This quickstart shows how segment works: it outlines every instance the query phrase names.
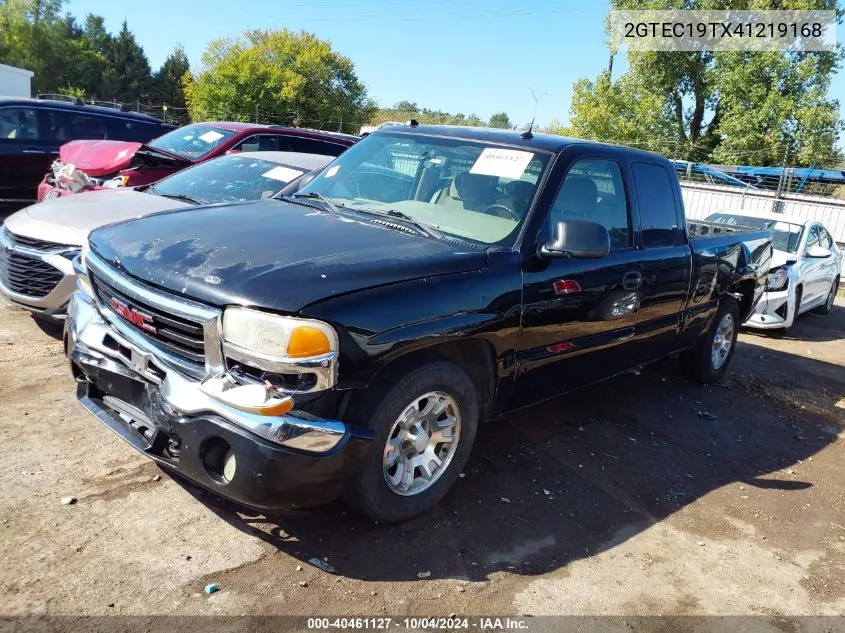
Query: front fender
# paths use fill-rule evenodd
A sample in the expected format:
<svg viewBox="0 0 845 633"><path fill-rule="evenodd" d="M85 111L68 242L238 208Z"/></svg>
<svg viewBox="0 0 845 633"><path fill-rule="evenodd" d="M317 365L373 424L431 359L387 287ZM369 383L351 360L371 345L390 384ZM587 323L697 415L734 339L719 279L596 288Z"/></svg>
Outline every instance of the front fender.
<svg viewBox="0 0 845 633"><path fill-rule="evenodd" d="M481 270L422 279L372 288L325 300L303 310L303 315L327 321L337 329L340 341L338 388L355 388L366 385L381 368L409 352L456 340L479 339L489 342L497 360L512 357L518 341L522 285L517 253L503 252L491 255L488 266Z"/></svg>

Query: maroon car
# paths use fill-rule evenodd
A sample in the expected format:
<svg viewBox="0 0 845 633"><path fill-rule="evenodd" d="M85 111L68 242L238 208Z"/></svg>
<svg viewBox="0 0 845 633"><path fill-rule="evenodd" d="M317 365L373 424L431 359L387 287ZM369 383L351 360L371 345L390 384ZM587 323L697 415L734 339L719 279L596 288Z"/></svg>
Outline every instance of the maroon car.
<svg viewBox="0 0 845 633"><path fill-rule="evenodd" d="M282 126L229 122L208 122L191 124L174 130L147 143L128 142L113 140L78 140L63 145L53 169L45 176L38 189L38 200L106 187L146 185L195 164L229 153L244 151L283 151L337 156L357 141L359 137L336 133ZM61 169L69 164L85 174L75 180L76 186L71 187L61 181L66 174Z"/></svg>

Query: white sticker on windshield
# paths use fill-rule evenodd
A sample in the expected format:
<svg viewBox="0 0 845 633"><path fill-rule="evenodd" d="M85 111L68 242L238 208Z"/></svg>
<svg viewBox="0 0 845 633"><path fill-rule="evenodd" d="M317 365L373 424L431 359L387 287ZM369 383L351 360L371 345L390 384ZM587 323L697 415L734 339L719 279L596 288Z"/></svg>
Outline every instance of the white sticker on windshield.
<svg viewBox="0 0 845 633"><path fill-rule="evenodd" d="M285 183L289 182L302 175L305 172L283 166L277 166L262 174L262 177L277 180Z"/></svg>
<svg viewBox="0 0 845 633"><path fill-rule="evenodd" d="M485 148L469 171L473 174L495 176L513 179L519 179L534 156L533 152L494 148Z"/></svg>
<svg viewBox="0 0 845 633"><path fill-rule="evenodd" d="M224 136L224 135L216 131L212 130L199 136L198 138L203 141L210 144L215 142Z"/></svg>
<svg viewBox="0 0 845 633"><path fill-rule="evenodd" d="M330 178L334 176L338 171L340 166L336 165L331 167L325 172L325 178Z"/></svg>

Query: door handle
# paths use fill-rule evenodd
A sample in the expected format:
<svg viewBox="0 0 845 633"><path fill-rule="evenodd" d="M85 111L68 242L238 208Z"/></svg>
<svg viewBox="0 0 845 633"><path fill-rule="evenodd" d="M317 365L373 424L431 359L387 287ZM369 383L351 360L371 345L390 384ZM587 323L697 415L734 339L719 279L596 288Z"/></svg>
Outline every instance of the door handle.
<svg viewBox="0 0 845 633"><path fill-rule="evenodd" d="M639 289L641 285L642 281L642 276L640 272L636 271L632 271L624 274L623 276L622 285L623 289L631 291Z"/></svg>
<svg viewBox="0 0 845 633"><path fill-rule="evenodd" d="M45 154L48 152L41 150L29 148L27 148L22 150L22 153L27 154Z"/></svg>

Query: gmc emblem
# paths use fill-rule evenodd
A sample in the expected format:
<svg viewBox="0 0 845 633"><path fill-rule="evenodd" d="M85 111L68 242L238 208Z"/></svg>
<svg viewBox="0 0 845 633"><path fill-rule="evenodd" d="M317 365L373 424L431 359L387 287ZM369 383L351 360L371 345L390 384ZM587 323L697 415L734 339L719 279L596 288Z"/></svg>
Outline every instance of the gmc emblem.
<svg viewBox="0 0 845 633"><path fill-rule="evenodd" d="M112 297L109 302L112 308L119 316L145 331L155 334L157 333L156 328L152 326L153 316L141 312L129 306L116 298Z"/></svg>

